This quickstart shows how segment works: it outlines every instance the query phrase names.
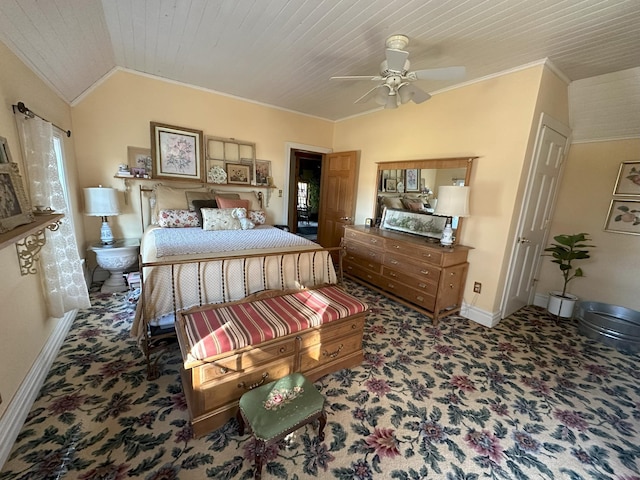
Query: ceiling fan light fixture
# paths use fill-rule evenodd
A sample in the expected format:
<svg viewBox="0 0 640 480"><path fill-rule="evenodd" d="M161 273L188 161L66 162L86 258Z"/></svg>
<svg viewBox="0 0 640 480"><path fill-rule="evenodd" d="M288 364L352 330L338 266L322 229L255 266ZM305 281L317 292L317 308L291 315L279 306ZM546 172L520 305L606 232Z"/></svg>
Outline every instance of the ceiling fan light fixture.
<svg viewBox="0 0 640 480"><path fill-rule="evenodd" d="M414 92L410 87L408 82L405 82L398 87L398 95L400 99L400 104L404 104L408 102L412 99Z"/></svg>
<svg viewBox="0 0 640 480"><path fill-rule="evenodd" d="M386 109L394 109L398 108L398 96L394 93L396 92L390 92L390 93L387 98L387 100L384 107Z"/></svg>

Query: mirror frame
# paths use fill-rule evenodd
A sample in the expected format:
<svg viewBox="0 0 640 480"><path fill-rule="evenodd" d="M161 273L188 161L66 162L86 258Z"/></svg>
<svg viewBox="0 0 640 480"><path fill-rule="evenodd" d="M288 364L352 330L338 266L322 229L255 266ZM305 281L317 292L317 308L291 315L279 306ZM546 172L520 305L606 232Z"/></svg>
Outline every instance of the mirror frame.
<svg viewBox="0 0 640 480"><path fill-rule="evenodd" d="M378 197L379 191L378 187L381 183L381 175L384 170L429 169L441 169L466 168L464 183L467 187L470 183L473 161L479 157L456 157L454 158L446 158L426 159L395 161L381 162L377 162L377 169L376 182L374 190L374 204L373 219L377 219L378 203ZM462 229L463 219L459 217L458 222L458 227L455 233L456 239L460 237L460 233Z"/></svg>

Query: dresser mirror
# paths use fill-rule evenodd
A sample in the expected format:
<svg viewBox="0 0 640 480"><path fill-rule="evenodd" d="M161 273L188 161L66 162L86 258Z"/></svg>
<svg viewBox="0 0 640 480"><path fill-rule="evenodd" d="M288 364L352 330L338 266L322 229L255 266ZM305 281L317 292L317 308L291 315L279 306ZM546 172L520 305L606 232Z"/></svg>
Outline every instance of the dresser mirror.
<svg viewBox="0 0 640 480"><path fill-rule="evenodd" d="M476 157L453 158L379 162L377 162L377 182L374 217L376 226L380 226L384 208L404 210L425 215L432 215L437 204L439 187L445 185L469 185L472 163ZM462 224L462 218L454 217L452 226L455 231L459 232Z"/></svg>

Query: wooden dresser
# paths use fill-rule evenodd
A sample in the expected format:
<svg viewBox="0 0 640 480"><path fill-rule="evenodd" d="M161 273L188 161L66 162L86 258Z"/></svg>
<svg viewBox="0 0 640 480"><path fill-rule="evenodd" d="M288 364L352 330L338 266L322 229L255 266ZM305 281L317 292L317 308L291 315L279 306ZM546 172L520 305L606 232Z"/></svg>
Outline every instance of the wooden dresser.
<svg viewBox="0 0 640 480"><path fill-rule="evenodd" d="M358 226L345 226L344 241L346 252L343 262L344 274L432 318L436 326L440 317L459 312L461 307L468 265L467 258L469 247L457 245L451 248L443 247L435 243L427 243L426 238L372 227Z"/></svg>

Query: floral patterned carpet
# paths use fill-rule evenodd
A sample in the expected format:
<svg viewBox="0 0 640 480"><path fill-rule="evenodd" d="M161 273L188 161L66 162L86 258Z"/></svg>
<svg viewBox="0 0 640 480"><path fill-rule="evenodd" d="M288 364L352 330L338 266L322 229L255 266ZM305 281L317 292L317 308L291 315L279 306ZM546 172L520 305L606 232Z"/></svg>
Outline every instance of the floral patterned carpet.
<svg viewBox="0 0 640 480"><path fill-rule="evenodd" d="M311 425L298 431L291 439L268 451L262 478L298 479L313 477L362 480L371 478L472 480L477 479L640 479L640 356L624 354L580 336L573 321L556 322L542 310L528 306L490 330L456 315L442 320L435 329L426 318L356 284L347 283L348 290L366 300L371 308L365 332L365 361L360 367L326 376L315 384L328 400L328 420L325 441L319 442ZM235 419L202 439L192 439L179 377L179 356L176 350L164 357L162 376L156 381L146 381L144 361L135 343L128 335L134 304L123 295L92 294L93 308L80 312L1 474L0 479L227 479L252 479L253 438L237 434Z"/></svg>

